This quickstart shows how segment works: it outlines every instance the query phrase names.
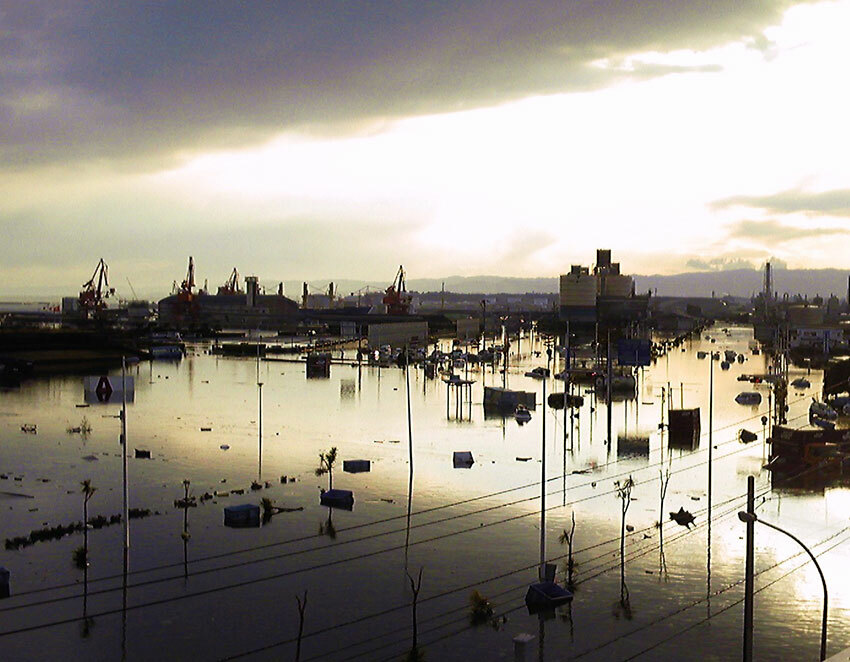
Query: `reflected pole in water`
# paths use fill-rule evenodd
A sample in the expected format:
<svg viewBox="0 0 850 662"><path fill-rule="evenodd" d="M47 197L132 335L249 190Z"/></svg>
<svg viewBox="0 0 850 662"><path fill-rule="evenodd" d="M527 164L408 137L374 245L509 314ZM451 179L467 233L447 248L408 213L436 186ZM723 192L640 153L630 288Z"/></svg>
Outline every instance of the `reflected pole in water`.
<svg viewBox="0 0 850 662"><path fill-rule="evenodd" d="M262 450L263 432L262 409L262 392L263 382L258 382L258 408L259 412L258 417L258 470L257 481L262 482Z"/></svg>
<svg viewBox="0 0 850 662"><path fill-rule="evenodd" d="M714 372L713 368L714 362L712 355L709 362L710 368L709 401L708 467L707 472L707 498L708 502L707 507L707 605L708 615L710 615L711 571L712 512L713 458L713 406L714 384Z"/></svg>
<svg viewBox="0 0 850 662"><path fill-rule="evenodd" d="M546 385L547 377L543 378L543 399L544 405L542 409L541 462L541 513L540 536L540 564L539 577L542 582L545 578L545 514L546 506L545 502L546 492L546 409L545 403L546 401Z"/></svg>
<svg viewBox="0 0 850 662"><path fill-rule="evenodd" d="M122 355L122 395L121 428L122 461L123 477L123 513L124 535L124 552L126 556L129 552L130 542L129 517L129 498L128 475L127 428L126 401L126 358Z"/></svg>
<svg viewBox="0 0 850 662"><path fill-rule="evenodd" d="M606 359L607 385L607 437L608 453L610 456L612 445L612 409L613 405L612 398L612 386L613 376L611 352L611 332L608 328L607 337Z"/></svg>
<svg viewBox="0 0 850 662"><path fill-rule="evenodd" d="M410 524L412 508L412 500L414 464L412 425L411 400L409 378L409 353L406 349L405 364L405 374L406 390L408 431L409 443L409 472L408 495L405 546L405 567L407 567L407 555L409 543L410 531Z"/></svg>
<svg viewBox="0 0 850 662"><path fill-rule="evenodd" d="M127 637L127 586L129 557L128 550L125 550L123 557L122 588L122 623L121 646L121 659L126 661L127 653L126 641Z"/></svg>

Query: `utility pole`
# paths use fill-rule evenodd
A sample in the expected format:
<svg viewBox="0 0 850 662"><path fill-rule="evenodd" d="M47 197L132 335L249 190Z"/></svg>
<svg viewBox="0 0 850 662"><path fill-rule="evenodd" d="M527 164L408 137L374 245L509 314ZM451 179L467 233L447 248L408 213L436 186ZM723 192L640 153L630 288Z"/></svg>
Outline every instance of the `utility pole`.
<svg viewBox="0 0 850 662"><path fill-rule="evenodd" d="M744 630L743 653L743 662L753 662L753 622L754 558L754 526L755 522L754 499L754 477L750 474L747 481L748 490L747 497L746 546L745 575Z"/></svg>

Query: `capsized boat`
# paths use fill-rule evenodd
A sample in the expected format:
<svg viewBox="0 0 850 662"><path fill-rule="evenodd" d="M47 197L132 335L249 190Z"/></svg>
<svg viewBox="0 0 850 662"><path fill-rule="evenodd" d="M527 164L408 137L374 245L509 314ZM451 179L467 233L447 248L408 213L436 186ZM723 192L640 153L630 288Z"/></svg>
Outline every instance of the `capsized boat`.
<svg viewBox="0 0 850 662"><path fill-rule="evenodd" d="M762 401L762 397L760 393L756 392L741 392L735 397L735 401L739 404L744 405L759 405Z"/></svg>

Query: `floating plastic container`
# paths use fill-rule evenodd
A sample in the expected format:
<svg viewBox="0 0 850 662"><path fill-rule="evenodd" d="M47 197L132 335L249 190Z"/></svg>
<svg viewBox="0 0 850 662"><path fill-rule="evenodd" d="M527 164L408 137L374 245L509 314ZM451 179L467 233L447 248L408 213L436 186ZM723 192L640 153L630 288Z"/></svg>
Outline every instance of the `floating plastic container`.
<svg viewBox="0 0 850 662"><path fill-rule="evenodd" d="M343 471L350 473L370 472L371 466L370 460L359 460L343 460Z"/></svg>
<svg viewBox="0 0 850 662"><path fill-rule="evenodd" d="M224 522L225 526L236 528L260 527L260 506L252 504L242 504L240 505L224 507Z"/></svg>
<svg viewBox="0 0 850 662"><path fill-rule="evenodd" d="M10 571L4 567L0 567L0 599L10 597Z"/></svg>
<svg viewBox="0 0 850 662"><path fill-rule="evenodd" d="M350 510L353 508L354 499L353 492L349 490L331 489L322 493L320 497L320 503L325 506Z"/></svg>
<svg viewBox="0 0 850 662"><path fill-rule="evenodd" d="M527 608L532 612L540 610L552 609L573 599L573 594L568 590L558 585L551 581L544 581L529 585L525 599Z"/></svg>
<svg viewBox="0 0 850 662"><path fill-rule="evenodd" d="M470 451L455 451L453 454L453 464L454 468L470 468L474 463L474 459Z"/></svg>

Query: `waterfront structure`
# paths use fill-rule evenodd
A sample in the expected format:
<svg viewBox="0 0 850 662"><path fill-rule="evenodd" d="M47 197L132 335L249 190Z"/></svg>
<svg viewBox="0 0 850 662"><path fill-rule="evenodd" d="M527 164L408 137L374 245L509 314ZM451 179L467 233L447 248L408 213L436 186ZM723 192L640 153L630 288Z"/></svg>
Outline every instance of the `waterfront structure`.
<svg viewBox="0 0 850 662"><path fill-rule="evenodd" d="M280 286L276 294L269 295L261 292L257 276L247 276L245 280L246 292L209 294L202 290L187 297L181 291L158 301L159 319L162 324L183 328L191 327L285 329L297 325L299 318L298 303L284 296Z"/></svg>

